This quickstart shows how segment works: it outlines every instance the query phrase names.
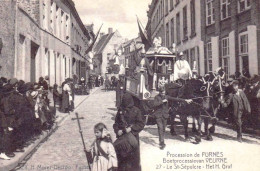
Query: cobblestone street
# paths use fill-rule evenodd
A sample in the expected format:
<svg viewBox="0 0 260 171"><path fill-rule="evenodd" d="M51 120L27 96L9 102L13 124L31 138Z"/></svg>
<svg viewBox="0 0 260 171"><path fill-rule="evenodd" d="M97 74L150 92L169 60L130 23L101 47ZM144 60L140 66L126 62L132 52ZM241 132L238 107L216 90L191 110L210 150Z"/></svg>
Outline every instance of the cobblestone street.
<svg viewBox="0 0 260 171"><path fill-rule="evenodd" d="M177 125L177 131L178 135L174 137L171 136L167 127L166 132L166 142L167 146L164 151L160 150L158 147L158 134L156 125L146 126L140 135L141 143L141 151L142 169L145 171L151 171L159 169L164 170L173 170L169 168L174 166L176 170L196 170L198 169L179 168L171 163L167 164L165 160L175 159L169 156L169 154L189 154L194 156L196 151L200 156L196 159L205 159L205 152L223 152L223 158L227 160L224 166L220 163L221 170L249 170L248 166L254 166L254 168L250 168L250 171L257 170L259 169L259 161L254 156L260 155L260 139L249 135L244 135L243 138L244 142L239 144L236 140L236 132L232 130L221 127L216 127L216 132L213 137L213 142L207 141L203 139L201 143L197 145L190 142L184 142L183 129L181 126ZM88 170L88 168L80 136L78 129L77 121L71 119L76 117L72 112L60 125L56 132L53 133L46 142L44 142L26 163L23 167L22 167L17 170L69 170L73 171L82 170ZM80 104L76 110L80 116L85 118L81 120L81 124L87 147L94 141L93 126L99 122L105 123L110 131L114 141L115 137L112 127L114 118L116 113L115 104L115 91L104 92L103 90L99 89L88 97L84 102ZM200 170L211 170L205 165ZM241 161L242 156L244 159L244 163L239 163L239 169L237 163ZM189 159L186 155L185 159ZM178 160L182 158L174 158ZM225 169L221 167L228 167ZM204 151L204 157L202 154Z"/></svg>

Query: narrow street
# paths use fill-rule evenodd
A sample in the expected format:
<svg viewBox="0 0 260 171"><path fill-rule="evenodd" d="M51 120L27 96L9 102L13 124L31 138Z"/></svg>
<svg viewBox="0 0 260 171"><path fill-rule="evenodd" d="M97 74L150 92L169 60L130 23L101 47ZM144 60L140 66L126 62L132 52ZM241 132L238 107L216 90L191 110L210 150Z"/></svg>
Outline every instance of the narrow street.
<svg viewBox="0 0 260 171"><path fill-rule="evenodd" d="M259 161L254 156L260 155L260 138L254 138L250 135L244 135L243 138L244 142L240 143L236 141L236 132L232 130L220 127L216 127L216 132L213 137L213 142L207 141L203 139L201 143L196 145L190 142L184 142L183 130L180 124L176 126L178 135L174 137L170 135L168 127L166 130L166 147L163 151L158 148L158 134L156 125L146 126L140 135L141 145L141 148L142 171L165 170L172 170L176 166L175 170L210 170L210 165L202 164L200 169L192 168L187 167L192 167L192 164L186 166L187 168L180 168L172 163L167 164L165 160L173 159L170 154L174 155L178 154L187 155L194 155L199 152L200 156L196 158L205 160L205 152L216 152L223 153L221 158L226 158L226 169L220 168L220 170L248 170L248 166L254 166L254 168L250 168L251 171L258 170L255 168L259 168ZM43 143L25 164L26 165L16 170L69 170L73 171L84 170L88 170L88 168L78 128L77 121L71 119L75 118L75 114L71 113L61 124L57 130L57 131L52 134L47 141ZM88 97L84 102L80 104L76 110L83 119L81 119L81 124L87 147L94 141L94 137L93 128L96 123L101 122L106 124L112 135L113 140L115 140L115 136L112 127L116 113L115 102L115 91L104 92L103 90L99 89ZM240 163L243 156L244 163ZM207 161L211 164L215 163L212 161ZM180 160L181 158L179 157L174 159ZM186 156L183 159L190 159ZM233 155L235 150L237 155ZM224 167L221 162L220 167Z"/></svg>

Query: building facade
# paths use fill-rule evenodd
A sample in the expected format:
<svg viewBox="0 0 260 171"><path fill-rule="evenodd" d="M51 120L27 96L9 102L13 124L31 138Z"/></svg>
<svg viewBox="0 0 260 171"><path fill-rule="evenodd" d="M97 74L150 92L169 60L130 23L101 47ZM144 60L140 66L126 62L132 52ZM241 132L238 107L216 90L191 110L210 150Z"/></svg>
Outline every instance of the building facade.
<svg viewBox="0 0 260 171"><path fill-rule="evenodd" d="M84 52L88 46L89 40L92 38L82 22L75 8L74 2L71 0L33 0L29 1L25 0L18 0L14 1L2 1L0 7L3 12L1 19L1 23L6 23L1 25L0 36L3 42L3 47L0 60L1 64L0 74L8 78L12 78L13 77L27 81L34 82L38 81L38 78L42 76L49 76L50 80L50 85L56 84L61 85L65 78L72 77L75 73L79 77L86 77L87 56ZM4 63L7 65L2 65Z"/></svg>
<svg viewBox="0 0 260 171"><path fill-rule="evenodd" d="M105 77L105 75L108 71L108 68L111 67L111 62L116 54L116 53L120 48L122 44L125 40L120 34L117 30L114 33L112 28L109 28L107 34L102 33L101 32L100 37L96 44L94 48L94 58L93 60L94 64L94 68L95 74L101 75L101 76Z"/></svg>
<svg viewBox="0 0 260 171"><path fill-rule="evenodd" d="M206 72L214 70L220 66L224 69L228 76L233 75L237 71L242 72L248 72L252 76L260 73L260 5L260 1L250 0L209 0L205 1L202 1L201 6L203 10L202 19L202 33L205 46L205 67Z"/></svg>
<svg viewBox="0 0 260 171"><path fill-rule="evenodd" d="M250 73L251 76L260 73L260 37L259 33L260 17L260 2L252 0L156 0L152 0L151 5L149 5L148 16L148 23L146 27L152 39L156 37L161 37L163 41L163 45L171 49L173 42L176 46L178 51L183 51L192 68L197 68L200 75L216 70L218 67L222 67L226 72L228 77L238 71L242 73L244 71Z"/></svg>
<svg viewBox="0 0 260 171"><path fill-rule="evenodd" d="M180 51L184 52L186 58L192 67L198 69L199 74L204 74L204 71L202 67L204 60L204 47L201 34L201 7L200 0L161 0L157 1L153 1L149 8L148 14L148 18L151 22L151 35L152 40L156 37L161 37L162 39L163 45L170 49L172 48L174 43L179 53Z"/></svg>
<svg viewBox="0 0 260 171"><path fill-rule="evenodd" d="M137 37L137 38L132 39L124 43L123 50L124 48L125 63L125 67L127 71L129 71L133 72L136 67L138 64L136 54L137 56L137 52L139 48L140 49L142 45L142 42L141 37Z"/></svg>

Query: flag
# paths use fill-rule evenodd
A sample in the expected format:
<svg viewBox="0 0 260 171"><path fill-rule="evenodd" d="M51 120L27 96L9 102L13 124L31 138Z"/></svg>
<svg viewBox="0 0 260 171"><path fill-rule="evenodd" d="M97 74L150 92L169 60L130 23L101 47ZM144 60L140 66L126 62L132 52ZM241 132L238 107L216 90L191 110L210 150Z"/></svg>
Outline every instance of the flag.
<svg viewBox="0 0 260 171"><path fill-rule="evenodd" d="M147 37L147 36L143 31L141 27L140 22L137 16L137 21L140 35L142 42L145 46L145 50L147 51L152 45L152 44Z"/></svg>
<svg viewBox="0 0 260 171"><path fill-rule="evenodd" d="M96 41L101 29L103 25L104 24L102 24L99 29L96 35L96 36L91 44L85 52L85 54L87 54L91 51L92 51L94 45Z"/></svg>

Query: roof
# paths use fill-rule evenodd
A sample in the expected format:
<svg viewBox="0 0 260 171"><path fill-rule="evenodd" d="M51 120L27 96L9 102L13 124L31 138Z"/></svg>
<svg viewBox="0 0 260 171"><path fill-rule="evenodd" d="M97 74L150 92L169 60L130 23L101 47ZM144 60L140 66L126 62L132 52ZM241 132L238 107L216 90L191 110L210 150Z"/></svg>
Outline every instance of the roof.
<svg viewBox="0 0 260 171"><path fill-rule="evenodd" d="M112 32L114 33L104 35L101 37L95 46L94 49L95 54L101 54L108 43L113 36L115 32Z"/></svg>
<svg viewBox="0 0 260 171"><path fill-rule="evenodd" d="M123 46L123 47L130 46L135 40L137 44L142 43L141 41L141 37L136 37L138 38L134 38L125 42Z"/></svg>

